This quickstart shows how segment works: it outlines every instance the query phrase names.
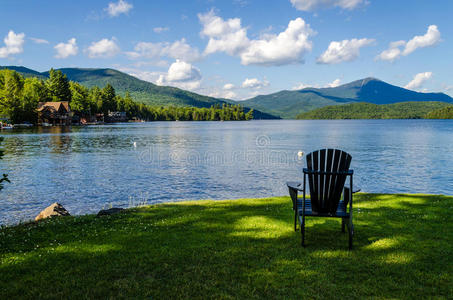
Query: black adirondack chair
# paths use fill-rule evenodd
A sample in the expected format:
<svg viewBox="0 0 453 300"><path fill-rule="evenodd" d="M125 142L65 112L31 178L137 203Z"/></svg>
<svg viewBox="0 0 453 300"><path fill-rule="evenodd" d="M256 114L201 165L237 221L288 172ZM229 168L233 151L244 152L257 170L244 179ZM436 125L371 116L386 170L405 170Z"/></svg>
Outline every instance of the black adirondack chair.
<svg viewBox="0 0 453 300"><path fill-rule="evenodd" d="M349 169L352 157L346 152L336 149L323 149L309 153L306 157L308 167L303 169L304 177L303 183L293 182L288 182L289 193L293 203L293 209L295 214L294 221L294 227L297 231L297 221L299 218L302 238L302 246L305 246L305 218L309 216L312 217L334 217L342 219L342 232L345 232L345 224L348 224L349 240L349 249L352 249L352 245L354 230L352 219L352 194L359 191L353 191L353 170ZM306 198L307 184L310 192L310 199ZM345 187L347 177L349 177L349 187ZM303 198L298 198L298 192L303 192Z"/></svg>

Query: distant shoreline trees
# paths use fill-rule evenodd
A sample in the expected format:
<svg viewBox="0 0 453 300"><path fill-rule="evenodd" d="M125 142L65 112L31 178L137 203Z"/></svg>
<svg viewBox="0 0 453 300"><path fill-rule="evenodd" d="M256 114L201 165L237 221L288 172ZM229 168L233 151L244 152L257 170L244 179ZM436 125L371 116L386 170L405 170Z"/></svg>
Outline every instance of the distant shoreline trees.
<svg viewBox="0 0 453 300"><path fill-rule="evenodd" d="M297 119L421 119L426 118L437 119L448 118L448 114L453 119L453 105L443 102L426 101L426 102L418 101L420 102L402 102L391 104L375 104L363 102L329 106L327 106L297 115Z"/></svg>
<svg viewBox="0 0 453 300"><path fill-rule="evenodd" d="M35 77L25 78L15 71L5 69L0 71L0 115L7 118L14 124L29 122L36 124L38 103L50 101L58 102L63 101L69 101L71 110L80 117L102 114L107 115L108 112L118 111L125 112L128 119L139 119L149 121L230 121L249 120L253 118L253 109L245 113L243 107L239 105L232 105L224 103L221 107L219 104L206 108L179 106L152 106L141 103L135 102L127 91L124 97L117 95L112 85L108 84L102 88L96 87L88 88L76 82L69 81L66 75L60 71L50 70L48 79L44 81Z"/></svg>

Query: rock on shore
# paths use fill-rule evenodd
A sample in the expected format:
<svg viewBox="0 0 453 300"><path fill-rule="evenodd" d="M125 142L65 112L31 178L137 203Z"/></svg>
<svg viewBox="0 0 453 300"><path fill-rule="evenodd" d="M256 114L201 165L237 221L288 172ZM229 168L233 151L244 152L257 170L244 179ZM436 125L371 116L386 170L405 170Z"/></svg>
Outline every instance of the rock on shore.
<svg viewBox="0 0 453 300"><path fill-rule="evenodd" d="M55 202L43 210L36 216L35 221L51 217L62 216L70 216L69 212L60 204L56 202Z"/></svg>

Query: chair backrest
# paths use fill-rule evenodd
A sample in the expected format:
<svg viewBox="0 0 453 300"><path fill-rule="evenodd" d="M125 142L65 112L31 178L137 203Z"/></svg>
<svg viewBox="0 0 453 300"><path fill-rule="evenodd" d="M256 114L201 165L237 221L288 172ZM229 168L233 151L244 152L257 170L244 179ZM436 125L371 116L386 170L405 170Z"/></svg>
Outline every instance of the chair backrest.
<svg viewBox="0 0 453 300"><path fill-rule="evenodd" d="M308 174L308 182L312 207L312 212L336 214L341 195L347 175L344 173L348 171L352 159L351 155L341 150L335 149L321 149L308 154L306 157L307 161L307 170L316 172Z"/></svg>

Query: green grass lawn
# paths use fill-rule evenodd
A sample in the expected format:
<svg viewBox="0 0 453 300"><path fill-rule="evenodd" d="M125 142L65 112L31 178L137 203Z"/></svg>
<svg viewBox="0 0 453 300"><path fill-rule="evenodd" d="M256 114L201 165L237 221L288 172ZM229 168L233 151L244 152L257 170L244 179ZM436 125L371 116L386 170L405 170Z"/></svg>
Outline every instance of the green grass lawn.
<svg viewBox="0 0 453 300"><path fill-rule="evenodd" d="M307 248L300 247L300 233L293 230L293 216L289 197L219 201L199 201L164 204L132 209L121 214L99 218L92 216L66 217L0 229L0 298L34 299L39 298L147 298L158 299L181 298L282 298L292 299L313 298L439 298L453 298L453 197L429 195L356 194L354 212L355 235L354 250L348 251L347 234L341 233L340 219L308 218L306 233Z"/></svg>

